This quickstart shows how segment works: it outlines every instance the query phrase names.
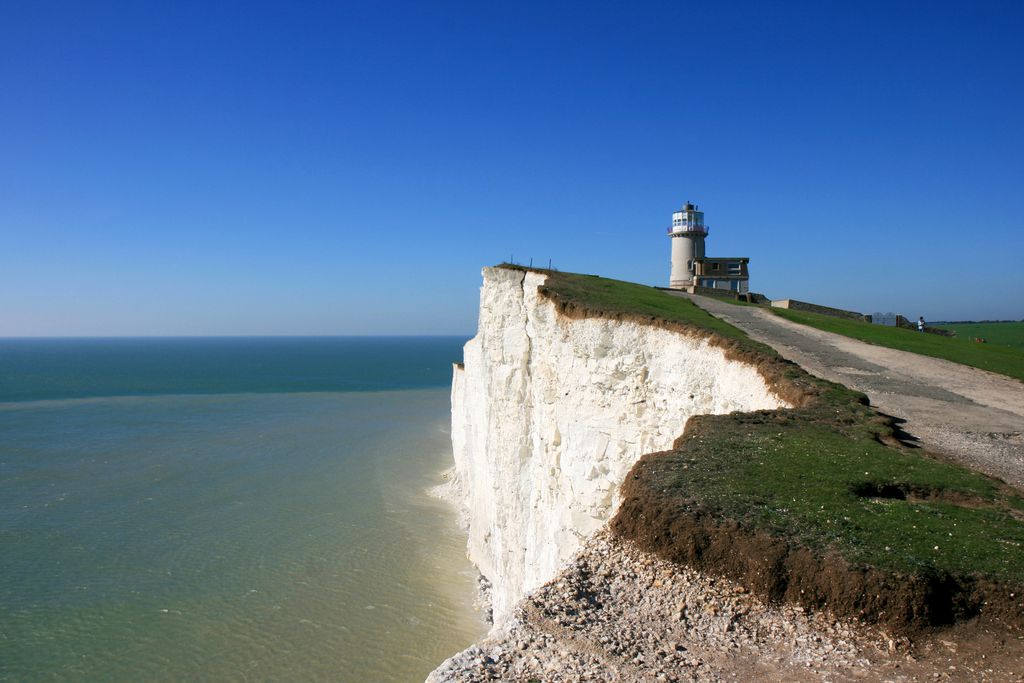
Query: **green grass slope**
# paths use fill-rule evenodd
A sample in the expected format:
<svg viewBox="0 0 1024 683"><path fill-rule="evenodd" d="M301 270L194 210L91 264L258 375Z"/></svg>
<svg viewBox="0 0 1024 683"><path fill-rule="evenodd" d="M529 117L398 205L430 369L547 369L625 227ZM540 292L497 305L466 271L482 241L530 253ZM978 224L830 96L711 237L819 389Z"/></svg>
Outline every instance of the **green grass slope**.
<svg viewBox="0 0 1024 683"><path fill-rule="evenodd" d="M710 331L729 339L747 340L746 335L735 327L713 316L689 301L681 298L667 295L662 291L652 287L590 275L555 272L549 272L548 290L556 294L560 299L594 311L638 317L649 317L660 320L693 326Z"/></svg>
<svg viewBox="0 0 1024 683"><path fill-rule="evenodd" d="M1016 322L959 323L940 324L935 326L952 331L956 334L956 339L970 343L975 343L974 339L979 338L984 339L987 344L991 344L1012 347L1016 348L1024 352L1024 321Z"/></svg>
<svg viewBox="0 0 1024 683"><path fill-rule="evenodd" d="M948 360L1024 380L1024 349L993 344L979 344L959 338L953 338L932 334L923 334L913 330L877 325L859 321L832 317L805 311L771 308L773 313L791 321L850 337L873 344Z"/></svg>

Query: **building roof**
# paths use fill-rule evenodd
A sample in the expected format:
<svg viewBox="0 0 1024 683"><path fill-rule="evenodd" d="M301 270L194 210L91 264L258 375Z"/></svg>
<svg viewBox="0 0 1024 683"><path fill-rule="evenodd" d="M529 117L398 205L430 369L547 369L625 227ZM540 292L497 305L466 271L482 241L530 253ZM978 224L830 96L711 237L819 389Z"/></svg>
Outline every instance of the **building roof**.
<svg viewBox="0 0 1024 683"><path fill-rule="evenodd" d="M701 261L749 261L751 257L719 257L705 257L694 260Z"/></svg>

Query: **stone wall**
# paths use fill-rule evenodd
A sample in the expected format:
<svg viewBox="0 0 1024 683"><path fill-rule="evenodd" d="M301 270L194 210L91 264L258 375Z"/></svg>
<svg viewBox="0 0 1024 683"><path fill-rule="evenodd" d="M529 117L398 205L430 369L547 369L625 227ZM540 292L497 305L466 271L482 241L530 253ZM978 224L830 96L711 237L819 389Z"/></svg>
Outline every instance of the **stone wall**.
<svg viewBox="0 0 1024 683"><path fill-rule="evenodd" d="M793 299L771 300L772 307L794 310L806 311L834 317L857 320L867 322L871 322L871 316L857 312L820 305Z"/></svg>

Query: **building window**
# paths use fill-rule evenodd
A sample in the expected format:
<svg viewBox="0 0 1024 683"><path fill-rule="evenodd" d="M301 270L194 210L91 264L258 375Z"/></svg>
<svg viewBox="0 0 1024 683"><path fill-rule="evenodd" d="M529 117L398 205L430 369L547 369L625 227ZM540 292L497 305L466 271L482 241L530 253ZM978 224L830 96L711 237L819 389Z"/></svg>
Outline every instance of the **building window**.
<svg viewBox="0 0 1024 683"><path fill-rule="evenodd" d="M713 263L712 266L712 270L717 271L719 270L720 263Z"/></svg>

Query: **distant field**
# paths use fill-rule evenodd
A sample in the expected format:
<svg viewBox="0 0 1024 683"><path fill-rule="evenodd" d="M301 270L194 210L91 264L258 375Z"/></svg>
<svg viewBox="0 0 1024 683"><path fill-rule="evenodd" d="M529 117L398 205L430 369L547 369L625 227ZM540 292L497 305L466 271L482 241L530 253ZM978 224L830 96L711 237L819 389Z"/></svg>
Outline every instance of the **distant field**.
<svg viewBox="0 0 1024 683"><path fill-rule="evenodd" d="M976 338L984 338L988 344L995 344L1024 349L1024 321L1020 322L944 323L935 326L955 332L957 339L972 341Z"/></svg>
<svg viewBox="0 0 1024 683"><path fill-rule="evenodd" d="M960 338L952 338L931 334L922 334L916 331L827 316L804 311L772 308L772 312L789 320L882 346L918 353L972 366L1024 380L1024 349L996 343L988 335L989 343L981 344ZM1024 328L1024 323L1009 323ZM999 325L995 323L981 326Z"/></svg>

